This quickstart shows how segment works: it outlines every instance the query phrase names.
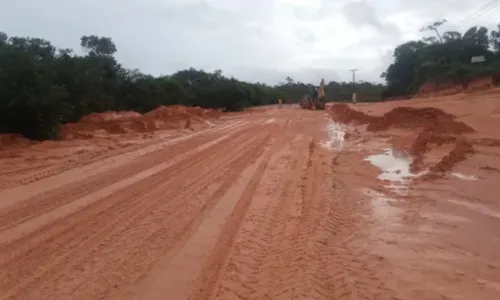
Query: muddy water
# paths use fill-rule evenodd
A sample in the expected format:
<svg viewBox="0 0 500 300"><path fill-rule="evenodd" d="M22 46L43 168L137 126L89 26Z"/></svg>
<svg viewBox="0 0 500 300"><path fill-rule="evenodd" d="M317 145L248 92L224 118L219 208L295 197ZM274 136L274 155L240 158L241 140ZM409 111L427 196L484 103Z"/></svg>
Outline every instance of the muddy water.
<svg viewBox="0 0 500 300"><path fill-rule="evenodd" d="M326 149L330 151L339 151L343 149L345 140L346 130L346 126L340 123L332 122L328 122L325 128L326 136L327 134L327 140L323 141L322 146Z"/></svg>
<svg viewBox="0 0 500 300"><path fill-rule="evenodd" d="M409 178L419 176L422 174L415 174L410 171L410 165L412 161L411 157L401 154L397 154L393 148L386 148L382 154L377 154L369 156L365 159L370 162L375 166L379 168L383 172L377 177L381 180L387 180L393 182L398 182L403 183L407 182Z"/></svg>

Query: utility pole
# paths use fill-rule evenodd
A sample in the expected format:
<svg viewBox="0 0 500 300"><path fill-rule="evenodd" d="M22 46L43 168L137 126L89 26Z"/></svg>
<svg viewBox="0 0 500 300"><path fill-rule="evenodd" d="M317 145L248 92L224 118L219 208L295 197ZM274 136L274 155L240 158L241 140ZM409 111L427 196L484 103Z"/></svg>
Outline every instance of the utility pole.
<svg viewBox="0 0 500 300"><path fill-rule="evenodd" d="M355 72L359 70L357 69L352 69L350 70L352 73L352 91L353 89L352 98L352 103L355 104L356 104L356 100L355 83Z"/></svg>

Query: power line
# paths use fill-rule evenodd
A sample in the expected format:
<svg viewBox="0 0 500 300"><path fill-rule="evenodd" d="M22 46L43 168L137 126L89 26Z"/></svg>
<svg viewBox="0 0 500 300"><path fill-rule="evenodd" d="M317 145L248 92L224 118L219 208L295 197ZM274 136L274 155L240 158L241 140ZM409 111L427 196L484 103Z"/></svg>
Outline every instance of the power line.
<svg viewBox="0 0 500 300"><path fill-rule="evenodd" d="M488 14L500 7L500 1L498 0L491 0L470 16L465 18L458 23L463 23L462 25L458 27L458 30L462 30L469 26L471 26L473 22L479 18Z"/></svg>
<svg viewBox="0 0 500 300"><path fill-rule="evenodd" d="M490 1L486 3L480 8L476 11L470 15L464 18L457 22L455 23L458 24L468 22L470 21L467 19L473 19L477 17L477 15L479 15L485 10L494 5L497 0L490 0Z"/></svg>

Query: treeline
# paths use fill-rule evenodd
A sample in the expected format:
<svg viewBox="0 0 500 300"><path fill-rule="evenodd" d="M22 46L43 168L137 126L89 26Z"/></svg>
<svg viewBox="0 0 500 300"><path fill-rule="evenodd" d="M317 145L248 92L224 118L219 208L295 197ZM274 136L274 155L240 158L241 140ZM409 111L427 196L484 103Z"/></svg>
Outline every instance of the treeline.
<svg viewBox="0 0 500 300"><path fill-rule="evenodd" d="M37 38L9 37L0 31L0 133L20 133L32 139L50 139L58 137L59 125L69 122L75 122L88 113L112 110L131 110L143 113L162 105L177 104L222 109L230 111L240 111L245 107L277 103L278 97L288 102L296 102L303 96L311 91L312 86L289 78L284 83L274 86L267 85L263 83L249 83L224 76L221 71L209 72L193 69L179 71L171 75L156 77L122 67L113 56L118 49L110 38L94 36L82 36L81 46L87 54L83 56L75 55L71 49L57 49L48 41ZM350 100L353 86L349 83L329 82L326 91L328 100ZM356 87L366 99L378 99L383 86L361 83Z"/></svg>
<svg viewBox="0 0 500 300"><path fill-rule="evenodd" d="M381 94L384 89L384 84L378 84L362 81L356 81L354 88L352 82L339 82L331 81L325 84L325 98L329 101L346 102L351 101L353 92L356 92L357 101L373 102L381 100ZM311 93L311 84L306 84L299 82L295 82L292 78L287 77L285 82L273 87L283 95L284 99L291 100L294 102L298 102L298 100L306 94ZM318 82L313 85L319 86L319 78Z"/></svg>
<svg viewBox="0 0 500 300"><path fill-rule="evenodd" d="M458 84L464 84L477 77L500 74L500 27L490 32L485 26L473 26L464 32L452 31L441 32L440 27L447 22L443 19L420 30L432 32L430 36L418 41L408 41L395 48L394 53L394 61L382 75L388 84L383 93L382 97L407 96L414 94L422 84L429 82L439 83L444 82L454 82Z"/></svg>

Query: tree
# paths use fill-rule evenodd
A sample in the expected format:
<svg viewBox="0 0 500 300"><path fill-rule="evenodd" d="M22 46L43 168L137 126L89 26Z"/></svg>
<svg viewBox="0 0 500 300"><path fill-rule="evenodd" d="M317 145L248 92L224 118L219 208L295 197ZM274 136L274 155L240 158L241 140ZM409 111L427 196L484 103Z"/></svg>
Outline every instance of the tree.
<svg viewBox="0 0 500 300"><path fill-rule="evenodd" d="M93 35L88 36L82 36L80 45L90 54L94 56L110 56L114 54L117 50L115 45L110 38L106 37L100 37Z"/></svg>
<svg viewBox="0 0 500 300"><path fill-rule="evenodd" d="M137 69L130 70L121 66L113 56L117 49L111 38L92 35L81 37L81 45L87 54L83 56L76 55L71 49L57 49L48 41L36 38L10 37L0 31L0 133L20 133L30 138L37 139L57 138L59 126L64 123L77 121L86 114L111 110L131 110L144 113L162 105L180 104L222 109L230 111L242 111L245 107L275 103L278 98L296 101L309 92L309 85L287 77L287 83L272 86L261 83L252 84L225 76L221 70L210 72L193 68L179 71L171 75L154 76L142 73ZM331 82L324 88L327 92L327 99L346 100L350 98L350 83ZM360 99L371 100L378 100L383 87L369 83L359 83Z"/></svg>
<svg viewBox="0 0 500 300"><path fill-rule="evenodd" d="M431 24L421 29L420 31L434 31L436 34L438 38L441 43L443 42L443 39L440 34L438 30L439 27L444 24L448 22L447 21L446 19L442 19L434 22Z"/></svg>
<svg viewBox="0 0 500 300"><path fill-rule="evenodd" d="M485 50L489 48L488 28L482 26L478 30L477 26L474 26L469 29L465 32L463 36L463 40L468 42L473 45Z"/></svg>
<svg viewBox="0 0 500 300"><path fill-rule="evenodd" d="M462 36L460 32L454 31L448 31L443 34L443 40L446 42L454 41L463 39L462 38Z"/></svg>
<svg viewBox="0 0 500 300"><path fill-rule="evenodd" d="M408 96L415 92L425 83L446 83L465 84L475 77L496 74L500 66L500 59L489 48L490 43L496 50L500 36L497 31L493 31L490 39L486 26L474 26L468 29L463 35L459 32L453 31L446 32L441 36L437 28L446 22L445 20L437 21L421 30L434 30L440 41L439 43L434 36L424 37L423 41L410 41L397 46L394 51L394 61L381 76L386 80L387 85L383 93L383 97L402 96ZM470 64L473 56L485 56L486 62L479 64Z"/></svg>
<svg viewBox="0 0 500 300"><path fill-rule="evenodd" d="M500 52L500 24L497 25L497 30L493 30L490 34L490 43L493 48L496 52Z"/></svg>

